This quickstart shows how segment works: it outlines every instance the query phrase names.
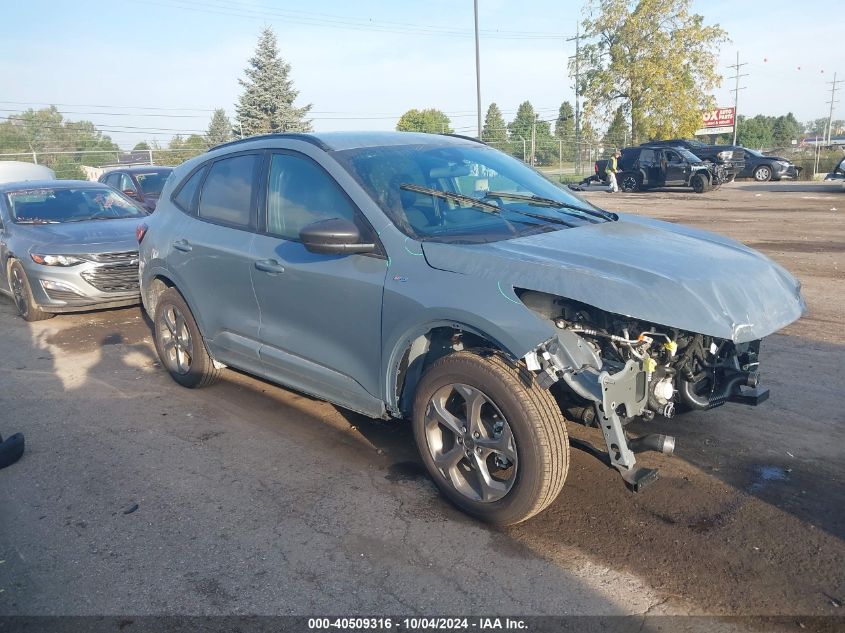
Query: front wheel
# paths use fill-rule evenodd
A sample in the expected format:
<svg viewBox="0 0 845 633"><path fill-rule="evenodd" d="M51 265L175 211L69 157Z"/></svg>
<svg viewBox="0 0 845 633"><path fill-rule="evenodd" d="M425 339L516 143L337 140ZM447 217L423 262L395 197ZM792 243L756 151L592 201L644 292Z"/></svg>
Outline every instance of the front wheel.
<svg viewBox="0 0 845 633"><path fill-rule="evenodd" d="M416 443L425 466L438 487L448 499L462 510L486 522L499 525L510 525L526 520L546 508L559 494L567 475L569 456L569 444L563 417L552 395L538 386L532 373L522 366L513 366L495 353L483 354L466 351L452 354L437 361L426 371L416 391L413 412L413 426Z"/></svg>
<svg viewBox="0 0 845 633"><path fill-rule="evenodd" d="M700 174L696 174L691 179L690 183L695 193L700 194L705 192L709 190L710 186L709 182L706 177Z"/></svg>
<svg viewBox="0 0 845 633"><path fill-rule="evenodd" d="M10 289L17 309L20 315L25 321L30 322L45 320L54 317L55 314L46 312L40 309L35 302L32 292L30 284L22 265L17 261L13 261L9 268L9 273Z"/></svg>
<svg viewBox="0 0 845 633"><path fill-rule="evenodd" d="M155 346L161 362L176 382L183 386L191 388L205 387L214 383L219 376L221 370L216 366L207 351L195 320L182 295L174 288L167 288L159 297L156 304L154 319Z"/></svg>

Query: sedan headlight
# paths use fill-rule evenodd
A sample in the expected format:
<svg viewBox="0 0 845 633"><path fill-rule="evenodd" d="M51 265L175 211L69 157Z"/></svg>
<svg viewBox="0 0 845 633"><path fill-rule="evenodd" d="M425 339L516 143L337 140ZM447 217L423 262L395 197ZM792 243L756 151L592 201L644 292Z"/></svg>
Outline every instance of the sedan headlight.
<svg viewBox="0 0 845 633"><path fill-rule="evenodd" d="M70 267L82 263L83 260L73 256L65 255L44 255L32 253L30 255L33 261L39 264L50 266Z"/></svg>
<svg viewBox="0 0 845 633"><path fill-rule="evenodd" d="M782 161L777 161L778 163L779 164L784 167L789 167L790 165L791 164L787 161L786 161L780 160Z"/></svg>

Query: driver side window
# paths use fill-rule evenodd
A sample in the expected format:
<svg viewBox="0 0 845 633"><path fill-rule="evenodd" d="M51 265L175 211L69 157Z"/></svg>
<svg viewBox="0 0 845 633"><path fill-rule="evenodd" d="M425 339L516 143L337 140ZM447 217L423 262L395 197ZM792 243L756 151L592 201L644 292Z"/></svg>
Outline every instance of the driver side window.
<svg viewBox="0 0 845 633"><path fill-rule="evenodd" d="M119 185L118 189L123 192L130 191L134 193L136 189L130 177L126 174L120 174Z"/></svg>
<svg viewBox="0 0 845 633"><path fill-rule="evenodd" d="M680 158L678 154L672 151L666 151L665 154L666 161L672 163L676 162L680 162Z"/></svg>
<svg viewBox="0 0 845 633"><path fill-rule="evenodd" d="M266 232L290 241L299 241L299 232L306 226L316 221L337 218L345 219L360 225L356 217L356 209L339 185L318 165L308 158L287 154L276 154L272 156L269 175L266 215Z"/></svg>

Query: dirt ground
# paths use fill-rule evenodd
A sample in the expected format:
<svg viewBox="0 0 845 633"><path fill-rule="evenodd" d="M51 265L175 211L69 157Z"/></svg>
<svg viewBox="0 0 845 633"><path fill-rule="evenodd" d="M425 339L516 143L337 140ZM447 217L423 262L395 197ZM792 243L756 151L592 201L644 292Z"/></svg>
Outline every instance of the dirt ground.
<svg viewBox="0 0 845 633"><path fill-rule="evenodd" d="M763 251L802 280L807 316L764 342L761 371L772 398L758 408L733 405L648 426L678 438L674 457L643 454L642 463L660 468L661 480L640 494L629 493L616 473L585 452L573 450L568 481L559 499L539 517L511 529L493 530L468 519L442 501L421 470L408 424L376 422L230 370L220 384L200 392L178 388L158 365L148 324L138 308L64 316L31 325L16 317L10 300L0 298L0 433L25 432L29 450L21 462L0 472L0 614L288 614L419 613L788 615L798 631L809 616L841 616L845 607L845 416L839 402L845 386L845 195L823 183L734 183L702 196L681 190L612 195L596 189L584 195L604 208L651 216L722 233ZM595 432L572 425L572 436L598 443Z"/></svg>

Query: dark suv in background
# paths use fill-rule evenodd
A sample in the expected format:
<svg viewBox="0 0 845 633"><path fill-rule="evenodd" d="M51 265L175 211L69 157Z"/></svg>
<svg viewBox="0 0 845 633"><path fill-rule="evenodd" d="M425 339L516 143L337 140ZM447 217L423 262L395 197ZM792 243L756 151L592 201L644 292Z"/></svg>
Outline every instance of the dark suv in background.
<svg viewBox="0 0 845 633"><path fill-rule="evenodd" d="M643 146L681 147L689 151L703 161L708 161L724 167L725 181L729 182L740 176L745 168L744 153L733 151L737 149L743 149L734 146L720 145L709 145L696 140L676 139L646 142Z"/></svg>
<svg viewBox="0 0 845 633"><path fill-rule="evenodd" d="M169 167L141 166L133 166L109 170L100 177L99 181L121 192L139 203L150 212L154 211L161 192L167 179L173 170Z"/></svg>
<svg viewBox="0 0 845 633"><path fill-rule="evenodd" d="M668 147L660 144L624 148L619 159L617 179L620 189L626 192L633 192L662 187L692 187L696 193L703 193L718 187L728 180L727 173L723 165L706 162L682 147ZM600 178L605 181L607 160L600 160L595 163L596 176L589 180Z"/></svg>

